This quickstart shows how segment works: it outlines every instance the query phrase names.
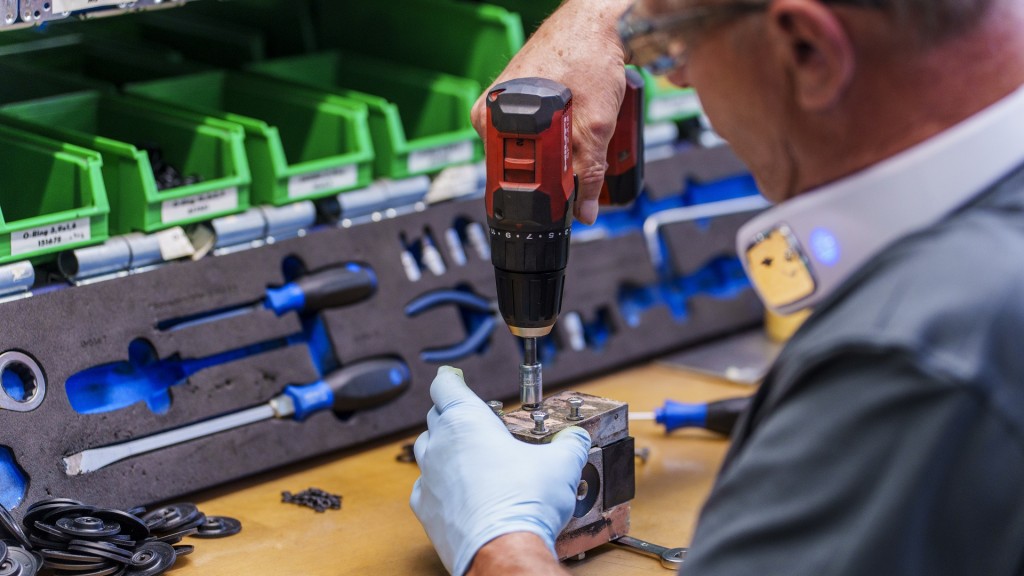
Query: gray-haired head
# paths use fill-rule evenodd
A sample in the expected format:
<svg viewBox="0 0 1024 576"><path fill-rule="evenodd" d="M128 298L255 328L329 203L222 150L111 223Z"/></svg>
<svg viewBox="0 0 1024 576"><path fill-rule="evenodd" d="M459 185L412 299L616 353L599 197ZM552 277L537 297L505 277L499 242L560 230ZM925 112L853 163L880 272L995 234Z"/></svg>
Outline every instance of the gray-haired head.
<svg viewBox="0 0 1024 576"><path fill-rule="evenodd" d="M923 43L930 44L954 37L970 30L977 25L997 0L822 0L827 4L862 6L866 8L883 10L890 13L909 30L913 30Z"/></svg>

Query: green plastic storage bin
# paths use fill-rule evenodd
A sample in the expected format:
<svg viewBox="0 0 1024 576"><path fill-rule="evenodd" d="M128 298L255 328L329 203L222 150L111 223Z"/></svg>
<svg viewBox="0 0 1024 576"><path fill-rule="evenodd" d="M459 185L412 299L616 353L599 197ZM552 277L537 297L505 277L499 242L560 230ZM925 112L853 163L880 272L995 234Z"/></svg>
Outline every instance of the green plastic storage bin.
<svg viewBox="0 0 1024 576"><path fill-rule="evenodd" d="M519 14L527 37L533 34L543 21L561 4L561 0L487 0L487 3L503 7L508 10ZM461 0L451 0L454 1L463 1Z"/></svg>
<svg viewBox="0 0 1024 576"><path fill-rule="evenodd" d="M472 80L375 59L347 52L331 51L302 56L273 60L253 65L250 69L256 72L323 89L365 103L369 111L369 124L376 153L375 172L377 176L395 178L436 172L448 166L479 160L483 157L482 144L471 123L470 110L480 92L479 84Z"/></svg>
<svg viewBox="0 0 1024 576"><path fill-rule="evenodd" d="M219 67L236 68L250 62L262 60L267 57L266 45L262 32L252 27L229 20L220 20L188 13L184 10L171 13L152 13L140 15L138 21L141 36L181 53L190 59L205 62ZM231 6L238 10L247 9L234 2Z"/></svg>
<svg viewBox="0 0 1024 576"><path fill-rule="evenodd" d="M65 34L20 44L0 46L0 62L14 62L18 65L41 71L51 71L64 77L81 82L89 82L95 87L118 87L126 83L151 80L207 70L208 66L185 60L182 55L163 47L141 41L101 39L80 34Z"/></svg>
<svg viewBox="0 0 1024 576"><path fill-rule="evenodd" d="M311 14L307 2L293 0L246 0L233 2L194 2L185 10L145 14L138 20L142 33L146 38L156 40L185 54L190 58L223 67L236 68L246 63L313 52L316 48Z"/></svg>
<svg viewBox="0 0 1024 576"><path fill-rule="evenodd" d="M368 126L368 112L365 104L331 94L252 74L219 71L132 85L125 88L129 93L159 101L164 108L190 110L241 125L245 131L245 145L252 176L252 203L280 205L301 200L319 198L346 190L366 186L371 181L374 152Z"/></svg>
<svg viewBox="0 0 1024 576"><path fill-rule="evenodd" d="M473 79L483 87L488 86L522 45L524 40L523 27L519 15L498 6L465 2L441 2L437 0L407 0L348 2L336 0L313 0L318 43L322 47L346 50Z"/></svg>
<svg viewBox="0 0 1024 576"><path fill-rule="evenodd" d="M0 105L43 98L87 90L96 89L96 85L87 81L68 78L50 72L35 70L24 66L12 64L0 59Z"/></svg>
<svg viewBox="0 0 1024 576"><path fill-rule="evenodd" d="M168 114L159 106L147 101L93 91L7 105L0 109L0 123L41 134L54 139L97 151L102 155L104 181L110 205L110 232L116 234L138 231L149 232L177 225L188 224L243 211L249 207L249 173L245 158L242 130L229 124L193 115ZM167 162L184 174L197 174L203 179L199 183L158 190L148 154L140 146L151 143L159 145Z"/></svg>
<svg viewBox="0 0 1024 576"><path fill-rule="evenodd" d="M102 242L108 237L108 204L101 171L102 159L98 153L8 127L0 126L0 215L0 263L29 259L38 262L48 260L47 256L62 251Z"/></svg>
<svg viewBox="0 0 1024 576"><path fill-rule="evenodd" d="M648 123L653 123L685 120L699 117L703 112L698 96L692 88L681 88L672 84L665 76L655 76L640 68L645 84L645 101L646 119Z"/></svg>

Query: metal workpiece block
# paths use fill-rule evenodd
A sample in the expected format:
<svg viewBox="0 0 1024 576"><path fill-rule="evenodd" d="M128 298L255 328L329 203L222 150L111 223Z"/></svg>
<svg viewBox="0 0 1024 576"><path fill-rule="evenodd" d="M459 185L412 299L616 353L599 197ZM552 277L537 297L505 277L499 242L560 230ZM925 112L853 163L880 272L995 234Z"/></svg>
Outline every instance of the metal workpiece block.
<svg viewBox="0 0 1024 576"><path fill-rule="evenodd" d="M563 391L543 399L541 408L548 416L544 423L547 432L540 434L534 434L535 422L530 411L519 409L505 414L504 420L509 430L517 438L530 444L542 444L550 442L554 435L570 426L580 426L590 434L593 446L601 447L609 445L628 437L628 429L627 404L603 397L569 391ZM569 398L581 398L584 404L578 408L583 420L569 419L573 409L569 402Z"/></svg>
<svg viewBox="0 0 1024 576"><path fill-rule="evenodd" d="M556 551L561 559L576 557L594 548L626 534L629 530L630 508L629 501L635 496L634 441L628 432L627 404L611 399L570 391L563 391L544 399L540 408L535 410L520 409L504 414L503 421L516 439L533 444L549 443L555 435L569 426L581 426L591 435L592 446L577 489L577 504L572 517L556 540Z"/></svg>
<svg viewBox="0 0 1024 576"><path fill-rule="evenodd" d="M630 527L630 503L625 503L612 508L601 511L599 520L584 525L578 526L572 522L560 533L555 545L557 555L560 560L575 559L591 550L628 534Z"/></svg>

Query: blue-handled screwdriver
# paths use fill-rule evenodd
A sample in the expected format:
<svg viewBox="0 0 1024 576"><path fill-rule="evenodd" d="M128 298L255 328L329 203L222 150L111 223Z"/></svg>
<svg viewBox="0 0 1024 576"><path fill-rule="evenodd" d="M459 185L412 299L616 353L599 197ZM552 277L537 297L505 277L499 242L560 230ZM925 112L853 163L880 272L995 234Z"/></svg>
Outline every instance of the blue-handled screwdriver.
<svg viewBox="0 0 1024 576"><path fill-rule="evenodd" d="M659 424L664 425L667 433L683 427L692 427L701 428L724 435L730 435L738 418L750 405L751 397L737 397L706 403L684 403L668 400L661 407L655 408L653 412L632 412L628 415L630 420L652 420Z"/></svg>
<svg viewBox="0 0 1024 576"><path fill-rule="evenodd" d="M160 321L156 326L159 331L174 331L242 315L263 309L271 310L278 316L293 312L311 312L353 304L364 300L373 294L377 286L377 276L371 268L355 263L349 263L312 272L282 286L267 288L264 297L252 302Z"/></svg>
<svg viewBox="0 0 1024 576"><path fill-rule="evenodd" d="M269 419L291 419L302 421L315 412L331 410L340 415L382 406L402 395L409 388L411 375L408 366L401 360L390 358L379 358L360 361L336 370L321 380L310 384L289 386L280 394L263 404L170 430L120 443L85 450L64 458L65 470L69 476L90 473L127 458L187 442Z"/></svg>

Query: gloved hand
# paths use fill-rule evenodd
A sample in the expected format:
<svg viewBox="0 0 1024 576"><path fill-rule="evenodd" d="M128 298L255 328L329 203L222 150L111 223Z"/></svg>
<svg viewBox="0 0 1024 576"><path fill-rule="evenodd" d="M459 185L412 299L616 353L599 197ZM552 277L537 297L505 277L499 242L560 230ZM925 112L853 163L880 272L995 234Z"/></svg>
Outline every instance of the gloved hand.
<svg viewBox="0 0 1024 576"><path fill-rule="evenodd" d="M589 434L580 427L570 427L556 435L549 445L531 445L515 439L500 420L465 384L461 370L442 366L429 391L435 406L428 412L428 429L415 442L414 453L422 474L413 487L410 503L448 570L456 576L463 576L480 547L499 536L514 532L530 532L542 537L553 554L555 538L570 519L576 503L577 488L591 445Z"/></svg>

